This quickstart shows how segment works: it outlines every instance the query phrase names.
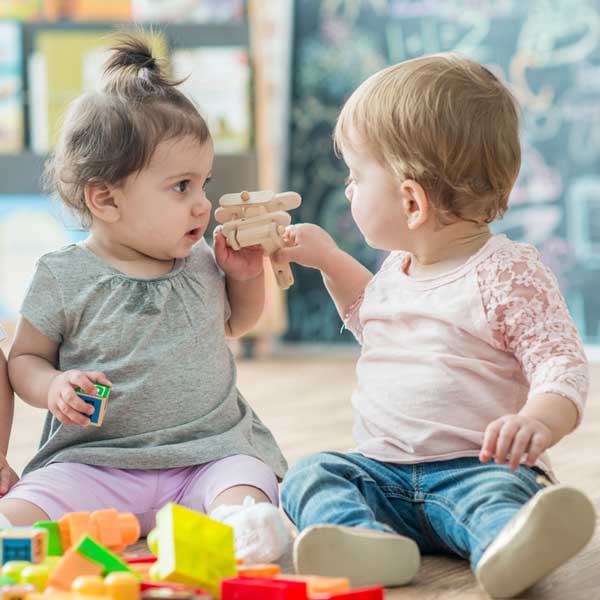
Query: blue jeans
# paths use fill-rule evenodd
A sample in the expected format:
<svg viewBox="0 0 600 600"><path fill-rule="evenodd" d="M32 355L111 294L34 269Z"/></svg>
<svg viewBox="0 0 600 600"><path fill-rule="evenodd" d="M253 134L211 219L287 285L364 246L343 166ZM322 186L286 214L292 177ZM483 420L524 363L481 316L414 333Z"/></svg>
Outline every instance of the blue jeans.
<svg viewBox="0 0 600 600"><path fill-rule="evenodd" d="M405 465L381 462L358 454L324 452L304 458L288 472L282 485L282 507L300 531L312 525L325 523L389 531L409 537L417 543L422 554L451 553L469 560L474 570L486 548L521 507L543 487L535 481L540 471L522 466L514 473L504 465L483 464L476 458L463 458L434 462Z"/></svg>

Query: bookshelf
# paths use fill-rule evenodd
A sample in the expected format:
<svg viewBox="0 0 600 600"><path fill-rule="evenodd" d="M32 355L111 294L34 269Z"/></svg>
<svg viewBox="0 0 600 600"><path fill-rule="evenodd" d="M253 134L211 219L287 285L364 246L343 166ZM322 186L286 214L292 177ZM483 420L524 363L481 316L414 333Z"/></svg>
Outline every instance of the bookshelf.
<svg viewBox="0 0 600 600"><path fill-rule="evenodd" d="M248 24L244 23L186 24L164 23L157 24L145 23L139 25L144 29L164 33L171 51L182 48L212 46L239 46L245 48L250 54ZM245 189L255 189L257 185L257 156L255 150L251 149L242 153L228 154L217 154L214 164L213 179L208 189L209 197L215 201L224 193ZM42 173L45 156L38 155L29 150L16 154L0 154L0 194L37 194L42 192L40 177ZM24 58L33 53L36 34L40 31L116 31L136 29L137 25L132 23L96 22L37 22L22 24L22 49ZM25 136L26 146L30 146L30 139L28 107L28 84L27 61L25 59L23 79L25 102Z"/></svg>

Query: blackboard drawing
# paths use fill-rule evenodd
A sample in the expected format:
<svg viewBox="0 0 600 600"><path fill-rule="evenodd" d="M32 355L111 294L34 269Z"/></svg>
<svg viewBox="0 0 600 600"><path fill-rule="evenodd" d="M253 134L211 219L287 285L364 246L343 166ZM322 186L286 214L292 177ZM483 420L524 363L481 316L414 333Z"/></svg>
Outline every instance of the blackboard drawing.
<svg viewBox="0 0 600 600"><path fill-rule="evenodd" d="M375 271L385 256L365 246L350 216L342 185L347 174L342 161L335 156L331 136L339 110L349 95L363 80L386 65L437 52L456 51L482 63L511 87L521 105L522 167L505 219L494 224L494 230L536 245L545 261L556 273L585 343L600 344L600 299L596 282L600 280L600 217L598 179L600 171L600 0L408 0L303 0L295 3L295 29L292 92L289 185L304 197L297 219L325 226L340 246ZM296 283L289 293L289 340L352 343L351 335L340 332L341 323L317 272L295 267Z"/></svg>

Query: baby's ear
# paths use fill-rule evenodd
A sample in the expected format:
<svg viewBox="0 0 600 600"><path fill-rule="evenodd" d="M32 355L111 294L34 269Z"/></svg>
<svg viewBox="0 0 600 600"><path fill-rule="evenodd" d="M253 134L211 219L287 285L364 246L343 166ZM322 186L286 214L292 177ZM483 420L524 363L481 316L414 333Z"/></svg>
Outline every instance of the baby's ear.
<svg viewBox="0 0 600 600"><path fill-rule="evenodd" d="M401 195L402 208L404 212L409 230L415 230L427 221L430 206L427 194L423 187L417 182L410 179L403 181L400 187Z"/></svg>
<svg viewBox="0 0 600 600"><path fill-rule="evenodd" d="M93 217L109 223L113 223L119 220L120 214L117 202L115 198L115 189L105 184L99 183L90 183L84 187L85 202Z"/></svg>

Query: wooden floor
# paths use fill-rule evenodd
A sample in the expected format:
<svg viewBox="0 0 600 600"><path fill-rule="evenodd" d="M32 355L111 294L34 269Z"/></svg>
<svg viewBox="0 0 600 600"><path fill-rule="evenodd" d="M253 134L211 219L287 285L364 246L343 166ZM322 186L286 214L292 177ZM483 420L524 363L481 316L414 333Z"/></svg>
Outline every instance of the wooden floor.
<svg viewBox="0 0 600 600"><path fill-rule="evenodd" d="M248 361L239 363L239 387L261 417L274 433L291 465L306 454L325 449L345 450L351 447L351 413L349 399L354 383L354 358L333 358L330 353L319 356L304 357L296 356L280 360ZM557 475L562 482L580 486L592 499L600 513L600 365L592 368L592 389L585 420L579 430L552 449L551 454ZM389 590L386 594L386 600L471 600L488 598L479 589L466 561L424 556L418 577L411 586ZM600 535L597 531L592 543L579 555L522 597L530 599L565 600L600 600ZM20 470L34 450L39 434L42 412L18 403L13 436L9 453L10 463Z"/></svg>

